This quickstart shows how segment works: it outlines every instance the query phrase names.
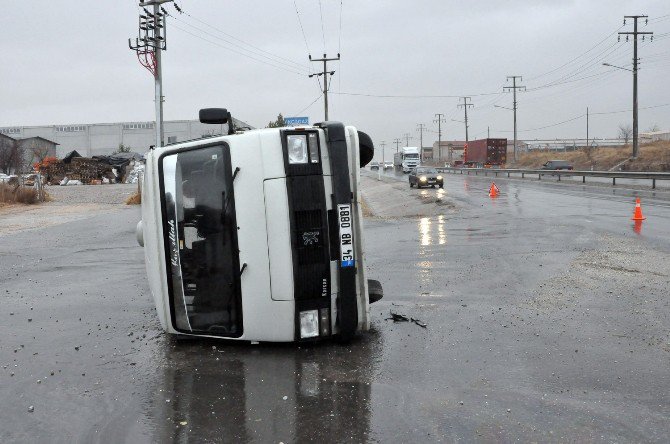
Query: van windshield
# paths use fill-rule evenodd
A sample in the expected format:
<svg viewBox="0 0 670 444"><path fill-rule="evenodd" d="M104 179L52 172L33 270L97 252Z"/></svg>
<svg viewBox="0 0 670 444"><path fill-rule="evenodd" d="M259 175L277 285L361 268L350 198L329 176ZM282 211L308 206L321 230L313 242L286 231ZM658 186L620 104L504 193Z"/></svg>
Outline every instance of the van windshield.
<svg viewBox="0 0 670 444"><path fill-rule="evenodd" d="M239 337L242 333L242 320L239 259L237 240L237 228L229 151L227 146L215 146L165 155L161 161L163 204L165 210L164 229L172 321L176 331L206 333L218 336Z"/></svg>

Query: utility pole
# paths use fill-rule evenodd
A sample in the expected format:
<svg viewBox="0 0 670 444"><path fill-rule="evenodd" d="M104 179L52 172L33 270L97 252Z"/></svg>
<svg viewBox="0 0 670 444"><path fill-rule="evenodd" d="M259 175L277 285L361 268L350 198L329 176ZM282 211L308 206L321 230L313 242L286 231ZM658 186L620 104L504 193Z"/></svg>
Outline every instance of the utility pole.
<svg viewBox="0 0 670 444"><path fill-rule="evenodd" d="M427 130L426 129L426 127L423 123L418 123L417 126L416 130L420 132L420 159L422 163L423 161L423 131Z"/></svg>
<svg viewBox="0 0 670 444"><path fill-rule="evenodd" d="M140 13L138 35L134 42L128 41L130 49L136 51L140 63L154 75L155 81L155 106L156 120L155 124L156 142L156 147L164 146L163 113L162 76L161 52L166 50L166 22L165 17L167 13L160 5L170 2L174 0L147 0L139 2L139 6L143 8L143 12ZM153 12L148 11L147 6L153 6Z"/></svg>
<svg viewBox="0 0 670 444"><path fill-rule="evenodd" d="M442 161L441 150L441 123L447 122L444 118L444 114L440 113L436 113L433 122L438 123L438 161ZM451 154L451 152L448 153Z"/></svg>
<svg viewBox="0 0 670 444"><path fill-rule="evenodd" d="M518 161L517 160L517 104L516 93L517 89L521 89L525 91L526 87L521 85L517 86L516 82L518 78L522 82L522 76L513 76L507 76L507 82L511 78L513 82L513 86L509 87L503 87L503 90L513 90L513 103L514 125L514 143L513 154L514 162Z"/></svg>
<svg viewBox="0 0 670 444"><path fill-rule="evenodd" d="M325 121L329 121L328 110L328 93L329 85L328 76L330 75L331 79L335 72L336 71L327 71L327 61L340 61L340 54L338 53L336 58L327 58L327 56L324 52L323 58L319 59L312 59L311 53L309 56L309 60L313 62L323 62L323 71L318 73L310 74L309 77L315 77L324 76L324 80L323 89L324 99Z"/></svg>
<svg viewBox="0 0 670 444"><path fill-rule="evenodd" d="M399 151L399 144L401 143L401 139L397 138L393 140L396 145L396 153L400 152Z"/></svg>
<svg viewBox="0 0 670 444"><path fill-rule="evenodd" d="M626 23L626 19L631 17L634 21L634 28L632 32L619 32L618 40L620 41L620 35L626 35L626 41L629 41L629 35L633 35L634 52L633 55L633 153L632 157L635 158L638 156L638 89L638 81L637 77L639 60L637 55L638 51L638 35L642 35L642 39L643 41L646 35L652 35L651 39L653 40L653 32L644 32L638 31L638 19L645 18L645 24L649 23L646 15L635 15L631 16L624 16L624 26Z"/></svg>
<svg viewBox="0 0 670 444"><path fill-rule="evenodd" d="M468 107L470 107L475 106L471 103L468 103L468 100L471 100L471 97L462 97L464 103L460 104L457 105L458 108L463 107L464 109L465 116L464 120L465 126L465 138L466 144L469 140L468 131L468 112L467 114Z"/></svg>
<svg viewBox="0 0 670 444"><path fill-rule="evenodd" d="M589 143L589 109L587 106L586 111L586 143L587 153L590 146Z"/></svg>
<svg viewBox="0 0 670 444"><path fill-rule="evenodd" d="M406 133L402 136L405 137L406 141L406 145L404 146L408 147L409 145L409 140L413 138L411 137L410 133Z"/></svg>
<svg viewBox="0 0 670 444"><path fill-rule="evenodd" d="M382 150L382 163L385 163L385 147L386 143L385 141L381 141L380 143Z"/></svg>

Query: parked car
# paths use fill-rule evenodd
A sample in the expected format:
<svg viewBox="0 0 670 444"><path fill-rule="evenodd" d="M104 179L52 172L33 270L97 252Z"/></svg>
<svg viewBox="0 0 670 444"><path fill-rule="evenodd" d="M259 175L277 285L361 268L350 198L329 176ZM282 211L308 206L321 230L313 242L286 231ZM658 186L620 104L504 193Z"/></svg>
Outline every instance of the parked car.
<svg viewBox="0 0 670 444"><path fill-rule="evenodd" d="M408 178L410 187L416 186L419 188L426 186L430 186L434 188L436 184L441 188L443 188L443 177L439 174L435 168L427 167L417 167L410 171Z"/></svg>
<svg viewBox="0 0 670 444"><path fill-rule="evenodd" d="M0 173L0 183L5 183L11 185L16 185L19 183L18 176L16 175L9 175L2 173Z"/></svg>
<svg viewBox="0 0 670 444"><path fill-rule="evenodd" d="M543 164L541 169L546 170L573 170L573 165L567 161L563 160L551 160Z"/></svg>
<svg viewBox="0 0 670 444"><path fill-rule="evenodd" d="M394 167L393 162L385 162L384 165L384 169L392 169Z"/></svg>
<svg viewBox="0 0 670 444"><path fill-rule="evenodd" d="M379 162L371 162L370 165L370 169L373 170L379 170L380 166L379 167Z"/></svg>

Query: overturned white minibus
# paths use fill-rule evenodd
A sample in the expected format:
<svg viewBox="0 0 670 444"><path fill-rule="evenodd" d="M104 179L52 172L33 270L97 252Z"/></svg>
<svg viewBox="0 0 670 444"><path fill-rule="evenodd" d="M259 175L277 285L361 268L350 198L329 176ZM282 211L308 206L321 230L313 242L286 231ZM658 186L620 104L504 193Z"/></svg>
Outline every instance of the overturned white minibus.
<svg viewBox="0 0 670 444"><path fill-rule="evenodd" d="M325 122L314 126L235 131L229 111L215 108L200 110L200 120L205 123L228 124L228 135L190 141L153 149L147 154L142 194L142 220L138 225L138 241L144 246L146 266L151 290L162 327L170 334L252 341L310 341L332 337L348 340L358 332L369 330L369 304L382 297L381 284L366 278L359 187L359 169L372 159L374 148L368 135L337 122Z"/></svg>

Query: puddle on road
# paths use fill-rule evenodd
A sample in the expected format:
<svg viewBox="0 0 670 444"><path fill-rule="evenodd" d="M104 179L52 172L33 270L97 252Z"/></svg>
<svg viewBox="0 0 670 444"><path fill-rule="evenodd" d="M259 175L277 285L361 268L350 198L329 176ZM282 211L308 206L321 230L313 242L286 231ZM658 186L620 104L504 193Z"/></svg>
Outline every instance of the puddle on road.
<svg viewBox="0 0 670 444"><path fill-rule="evenodd" d="M421 189L416 196L423 204L431 204L433 203L439 206L446 206L451 209L456 208L453 202L447 199L447 191L443 189L438 188L436 189Z"/></svg>

